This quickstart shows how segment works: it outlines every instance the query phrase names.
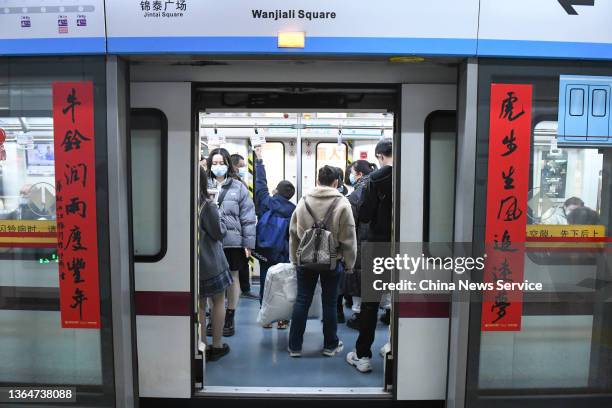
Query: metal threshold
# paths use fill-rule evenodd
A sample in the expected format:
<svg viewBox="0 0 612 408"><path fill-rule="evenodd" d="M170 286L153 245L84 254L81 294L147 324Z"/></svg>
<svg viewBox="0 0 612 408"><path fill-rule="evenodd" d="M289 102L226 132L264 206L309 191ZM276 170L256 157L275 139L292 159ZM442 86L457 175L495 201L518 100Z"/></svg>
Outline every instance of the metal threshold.
<svg viewBox="0 0 612 408"><path fill-rule="evenodd" d="M256 397L281 397L289 398L306 396L309 397L334 397L341 396L344 398L352 396L356 398L365 398L388 399L392 398L392 394L388 392L384 391L382 387L244 387L222 386L207 386L201 391L196 392L195 396L215 396Z"/></svg>

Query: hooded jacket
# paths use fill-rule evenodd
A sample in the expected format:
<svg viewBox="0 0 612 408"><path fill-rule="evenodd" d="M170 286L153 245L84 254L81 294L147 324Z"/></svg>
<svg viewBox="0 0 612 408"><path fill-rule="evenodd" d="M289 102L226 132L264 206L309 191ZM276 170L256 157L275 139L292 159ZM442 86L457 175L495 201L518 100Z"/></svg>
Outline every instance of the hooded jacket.
<svg viewBox="0 0 612 408"><path fill-rule="evenodd" d="M220 206L219 211L221 217L227 228L227 232L223 240L223 248L247 248L254 249L256 239L256 217L254 204L244 183L239 180L227 178L217 187L215 179L209 178L208 183L209 189L218 188L219 192L219 199L226 188L227 192Z"/></svg>
<svg viewBox="0 0 612 408"><path fill-rule="evenodd" d="M290 247L289 254L291 263L297 264L297 259L296 252L305 231L311 228L315 222L310 215L304 205L304 200L306 199L318 221L324 218L334 199L340 197L331 215L331 222L327 227L331 231L339 245L338 250L338 257L342 257L345 265L345 273L352 273L356 259L357 247L355 224L350 204L347 198L340 193L335 188L323 186L317 186L303 198L299 202L291 219L289 234L289 239Z"/></svg>
<svg viewBox="0 0 612 408"><path fill-rule="evenodd" d="M271 211L275 214L285 219L290 220L296 207L290 200L278 194L271 196L269 193L265 168L262 159L256 159L255 164L255 207L259 220L267 211ZM271 264L280 263L286 263L289 261L288 244L284 247L276 250L265 248L257 248L257 251L260 255L265 257L267 262ZM286 231L286 238L289 239L288 231Z"/></svg>
<svg viewBox="0 0 612 408"><path fill-rule="evenodd" d="M359 218L360 222L369 223L368 241L373 242L390 242L392 237L393 205L392 174L392 166L384 166L370 174L370 179L363 193L359 209Z"/></svg>

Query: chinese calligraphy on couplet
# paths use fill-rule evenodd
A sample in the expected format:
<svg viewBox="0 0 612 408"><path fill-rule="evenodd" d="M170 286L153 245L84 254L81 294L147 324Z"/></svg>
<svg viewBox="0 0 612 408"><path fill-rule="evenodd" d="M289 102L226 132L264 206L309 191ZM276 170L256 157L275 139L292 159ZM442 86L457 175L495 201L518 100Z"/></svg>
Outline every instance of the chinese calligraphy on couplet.
<svg viewBox="0 0 612 408"><path fill-rule="evenodd" d="M532 96L532 86L523 84L491 84L491 91L488 171L487 188L487 204L485 240L487 259L483 278L485 282L498 282L510 283L523 281L528 193ZM520 331L522 312L522 292L516 291L496 290L483 298L481 326L482 331Z"/></svg>
<svg viewBox="0 0 612 408"><path fill-rule="evenodd" d="M63 328L100 328L100 314L97 227L96 214L94 120L93 85L91 81L81 82L57 82L53 84L53 108L55 152L58 264L59 270L61 322Z"/></svg>

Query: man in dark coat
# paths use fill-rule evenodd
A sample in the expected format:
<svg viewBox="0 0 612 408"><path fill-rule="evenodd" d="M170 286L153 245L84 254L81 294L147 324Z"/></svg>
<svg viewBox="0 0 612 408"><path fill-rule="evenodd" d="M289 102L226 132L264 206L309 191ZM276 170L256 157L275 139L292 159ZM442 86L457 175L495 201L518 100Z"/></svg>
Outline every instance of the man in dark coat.
<svg viewBox="0 0 612 408"><path fill-rule="evenodd" d="M359 208L359 221L369 223L368 242L377 242L390 243L392 238L393 204L392 170L393 160L393 148L391 140L383 139L376 145L375 154L381 167L370 174L370 179L363 193ZM356 342L355 351L348 353L346 358L348 363L355 367L359 372L368 372L372 370L371 361L372 354L371 347L374 341L380 302L361 302L359 336Z"/></svg>

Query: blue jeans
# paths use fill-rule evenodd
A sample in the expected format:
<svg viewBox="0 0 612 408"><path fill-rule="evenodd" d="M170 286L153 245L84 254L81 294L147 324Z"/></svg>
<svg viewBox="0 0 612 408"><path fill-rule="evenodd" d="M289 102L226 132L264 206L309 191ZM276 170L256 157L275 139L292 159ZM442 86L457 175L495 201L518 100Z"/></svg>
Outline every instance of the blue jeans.
<svg viewBox="0 0 612 408"><path fill-rule="evenodd" d="M337 302L339 281L342 274L342 268L340 267L333 271L314 271L302 268L298 268L297 273L297 296L292 315L289 337L289 350L298 352L302 350L303 337L310 308L317 283L320 277L321 282L322 296L323 327L324 345L324 349L332 349L338 346L339 340L337 336Z"/></svg>

